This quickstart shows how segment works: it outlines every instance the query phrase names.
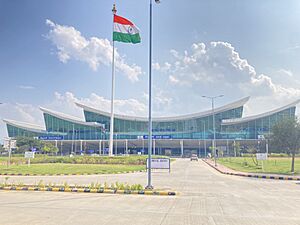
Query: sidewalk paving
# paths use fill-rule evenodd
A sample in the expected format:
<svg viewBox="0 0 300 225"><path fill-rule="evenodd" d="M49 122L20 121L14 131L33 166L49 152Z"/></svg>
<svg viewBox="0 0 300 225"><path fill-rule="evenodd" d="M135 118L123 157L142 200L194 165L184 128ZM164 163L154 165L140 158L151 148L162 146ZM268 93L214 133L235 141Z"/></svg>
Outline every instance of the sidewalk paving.
<svg viewBox="0 0 300 225"><path fill-rule="evenodd" d="M218 171L223 174L238 176L249 177L256 178L269 179L288 180L295 180L300 181L300 176L283 175L277 174L259 173L252 173L236 171L225 166L219 163L215 166L214 161L210 159L203 159L204 163L205 162L210 166Z"/></svg>

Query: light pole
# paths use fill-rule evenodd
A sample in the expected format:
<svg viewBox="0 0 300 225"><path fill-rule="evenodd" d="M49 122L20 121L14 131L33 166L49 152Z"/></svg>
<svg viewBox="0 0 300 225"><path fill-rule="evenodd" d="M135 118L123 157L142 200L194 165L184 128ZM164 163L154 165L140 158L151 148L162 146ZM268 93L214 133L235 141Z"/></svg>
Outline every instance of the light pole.
<svg viewBox="0 0 300 225"><path fill-rule="evenodd" d="M146 187L146 189L153 189L153 187L151 181L151 161L152 141L152 7L153 3L152 5L153 0L149 0L149 15L150 13L149 20L149 107L148 112L149 110L148 130L148 183ZM160 3L160 0L155 0L156 3Z"/></svg>
<svg viewBox="0 0 300 225"><path fill-rule="evenodd" d="M205 134L205 121L202 121L203 123L204 132L203 133L204 147L204 152L205 158L204 156L205 160L207 156L206 144L206 140L205 137L206 139Z"/></svg>
<svg viewBox="0 0 300 225"><path fill-rule="evenodd" d="M74 150L74 133L75 131L74 124L72 124L72 141L71 154L73 154Z"/></svg>
<svg viewBox="0 0 300 225"><path fill-rule="evenodd" d="M207 98L211 100L212 105L213 121L213 146L214 158L214 162L215 166L217 166L216 157L216 152L215 145L216 139L215 124L215 119L214 104L214 100L217 98L223 97L225 95L219 95L217 96L202 96L203 98Z"/></svg>
<svg viewBox="0 0 300 225"><path fill-rule="evenodd" d="M116 140L115 151L115 155L117 155L118 148L117 144L118 138L118 134L117 133L115 134Z"/></svg>

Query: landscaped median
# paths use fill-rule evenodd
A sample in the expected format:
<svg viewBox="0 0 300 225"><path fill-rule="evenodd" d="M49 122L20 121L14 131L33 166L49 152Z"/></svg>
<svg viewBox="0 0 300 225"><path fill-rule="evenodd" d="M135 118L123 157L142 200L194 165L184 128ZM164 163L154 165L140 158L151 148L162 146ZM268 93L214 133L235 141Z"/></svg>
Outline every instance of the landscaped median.
<svg viewBox="0 0 300 225"><path fill-rule="evenodd" d="M203 159L203 161L216 170L223 174L230 175L238 176L255 178L268 179L287 180L293 180L300 181L300 176L293 176L281 174L263 173L253 173L238 171L232 169L220 164L220 161L218 161L217 166L214 165L214 161L209 159Z"/></svg>
<svg viewBox="0 0 300 225"><path fill-rule="evenodd" d="M136 184L136 188L129 187L131 188L129 189L121 189L106 187L89 187L55 186L45 186L39 185L41 186L31 185L19 185L7 184L5 185L0 185L0 190L9 191L35 191L56 192L65 192L86 193L95 193L116 194L121 194L148 195L154 195L173 196L177 195L177 193L173 191L157 190L147 190L138 188L142 186Z"/></svg>

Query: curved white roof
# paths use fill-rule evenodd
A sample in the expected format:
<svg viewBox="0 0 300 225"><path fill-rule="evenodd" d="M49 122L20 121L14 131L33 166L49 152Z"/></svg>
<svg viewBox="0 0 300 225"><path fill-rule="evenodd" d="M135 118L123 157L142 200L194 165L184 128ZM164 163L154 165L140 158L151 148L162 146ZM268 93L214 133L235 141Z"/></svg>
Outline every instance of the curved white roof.
<svg viewBox="0 0 300 225"><path fill-rule="evenodd" d="M3 119L4 123L8 124L15 127L29 131L39 133L47 133L46 129L44 127L37 125L24 122L21 122L13 120Z"/></svg>
<svg viewBox="0 0 300 225"><path fill-rule="evenodd" d="M212 110L207 110L207 111L191 114L186 115L169 117L165 117L153 118L154 123L155 122L161 122L174 121L190 119L194 118L205 117L211 115L212 115ZM251 97L246 97L244 98L239 100L223 106L221 107L215 108L215 113L218 113L243 106L249 99ZM110 117L110 113L85 105L82 103L76 102L75 104L79 107L84 109L86 111L91 112L109 117ZM114 118L126 120L141 121L148 121L148 117L139 117L124 115L116 114L115 113Z"/></svg>
<svg viewBox="0 0 300 225"><path fill-rule="evenodd" d="M300 104L300 99L289 104L279 108L275 109L271 111L256 115L252 116L250 116L242 118L232 119L228 119L222 120L222 125L231 125L254 120L269 116L271 115L287 109L296 106L299 102Z"/></svg>
<svg viewBox="0 0 300 225"><path fill-rule="evenodd" d="M68 121L69 122L82 125L89 126L98 127L102 127L103 129L103 125L99 123L95 122L86 122L83 120L77 117L72 116L59 112L58 112L48 109L41 107L40 108L40 109L43 113L48 114L57 118Z"/></svg>

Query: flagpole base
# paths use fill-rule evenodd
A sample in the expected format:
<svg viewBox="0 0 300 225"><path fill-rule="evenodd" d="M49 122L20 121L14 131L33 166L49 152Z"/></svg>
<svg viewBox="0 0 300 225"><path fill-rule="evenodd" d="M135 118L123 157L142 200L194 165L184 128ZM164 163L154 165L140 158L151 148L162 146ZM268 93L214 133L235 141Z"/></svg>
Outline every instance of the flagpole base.
<svg viewBox="0 0 300 225"><path fill-rule="evenodd" d="M153 190L155 188L151 185L148 185L144 188L147 190Z"/></svg>

